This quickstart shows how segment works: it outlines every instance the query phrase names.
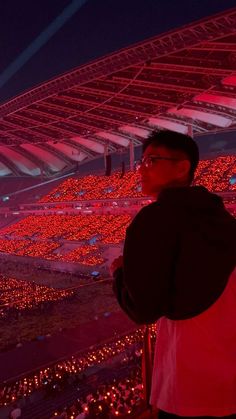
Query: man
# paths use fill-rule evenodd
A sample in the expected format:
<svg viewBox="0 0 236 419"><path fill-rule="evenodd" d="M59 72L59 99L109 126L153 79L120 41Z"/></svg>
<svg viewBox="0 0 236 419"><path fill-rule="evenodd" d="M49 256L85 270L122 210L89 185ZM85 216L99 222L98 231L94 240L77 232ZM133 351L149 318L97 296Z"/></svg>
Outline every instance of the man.
<svg viewBox="0 0 236 419"><path fill-rule="evenodd" d="M198 147L191 137L170 131L153 132L144 143L140 170L143 193L158 199L140 211L127 229L123 256L115 260L111 267L114 277L114 287L118 302L131 319L140 324L152 323L157 320L157 335L152 382L151 404L159 409L159 417L220 417L236 417L236 225L236 221L225 209L222 199L201 186L191 186L199 160Z"/></svg>

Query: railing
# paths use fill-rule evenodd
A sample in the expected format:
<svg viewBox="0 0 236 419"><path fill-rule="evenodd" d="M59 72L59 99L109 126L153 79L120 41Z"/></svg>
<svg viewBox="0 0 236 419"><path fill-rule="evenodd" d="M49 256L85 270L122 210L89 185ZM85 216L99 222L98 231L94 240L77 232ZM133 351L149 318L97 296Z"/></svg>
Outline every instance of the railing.
<svg viewBox="0 0 236 419"><path fill-rule="evenodd" d="M141 207L150 203L153 202L153 198L149 197L138 197L136 198L126 198L90 200L66 201L60 201L49 203L28 203L13 207L8 207L0 208L0 215L8 216L9 215L14 215L18 216L34 214L40 215L51 214L77 214L81 213L86 214L92 213L104 214L111 210L113 211L117 210L118 211L122 210L128 212L137 211ZM232 191L233 192L222 192L216 194L223 198L236 199L236 192ZM234 203L232 204L226 204L226 207L234 207Z"/></svg>

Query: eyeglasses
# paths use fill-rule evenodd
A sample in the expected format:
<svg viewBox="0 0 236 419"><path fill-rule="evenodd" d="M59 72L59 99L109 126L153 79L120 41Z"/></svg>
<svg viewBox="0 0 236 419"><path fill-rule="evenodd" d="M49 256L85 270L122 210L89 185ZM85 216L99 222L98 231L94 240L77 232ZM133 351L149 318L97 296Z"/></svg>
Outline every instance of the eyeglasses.
<svg viewBox="0 0 236 419"><path fill-rule="evenodd" d="M145 156L141 158L143 159L138 160L136 164L136 170L140 170L141 166L146 166L144 167L149 168L153 166L153 163L155 163L155 161L161 160L174 161L178 161L181 159L168 157L157 156L153 156L149 155L150 156Z"/></svg>

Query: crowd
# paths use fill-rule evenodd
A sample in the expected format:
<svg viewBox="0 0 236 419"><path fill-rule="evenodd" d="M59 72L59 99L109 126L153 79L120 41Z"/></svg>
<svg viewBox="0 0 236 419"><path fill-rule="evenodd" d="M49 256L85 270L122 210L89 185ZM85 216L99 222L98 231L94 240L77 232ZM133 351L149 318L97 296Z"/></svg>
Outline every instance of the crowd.
<svg viewBox="0 0 236 419"><path fill-rule="evenodd" d="M131 220L130 215L60 215L30 216L12 225L1 230L2 237L0 240L0 252L8 253L22 256L41 257L45 259L77 262L86 265L95 266L104 262L98 247L94 244L98 239L101 244L116 244L121 242L124 238L126 229ZM75 249L67 252L60 252L60 247L62 243L60 240L78 241L85 242Z"/></svg>
<svg viewBox="0 0 236 419"><path fill-rule="evenodd" d="M87 284L91 279L91 272L86 272L76 271L74 272L64 271L59 267L56 269L52 269L43 265L39 263L32 265L28 260L23 262L16 260L9 260L8 255L1 255L0 257L1 265L1 274L8 277L15 277L19 279L27 279L31 282L34 280L39 283L44 285L51 286L57 285L57 288L66 288L79 285Z"/></svg>
<svg viewBox="0 0 236 419"><path fill-rule="evenodd" d="M137 172L129 171L121 179L120 173L116 172L109 176L104 176L90 175L78 179L72 178L68 179L42 199L41 202L73 201L88 200L111 199L115 199L129 197L141 197L142 195L141 191L137 188L138 180Z"/></svg>
<svg viewBox="0 0 236 419"><path fill-rule="evenodd" d="M40 340L48 341L55 334L59 334L63 343L67 335L66 330L75 328L79 331L78 327L85 323L97 320L96 314L98 313L98 318L106 317L104 313L112 313L118 308L112 293L110 281L104 281L100 282L103 278L102 274L96 279L96 283L92 275L77 276L55 272L39 271L36 278L31 266L31 269L28 273L28 283L26 280L23 295L12 282L12 291L8 291L7 297L10 302L9 305L1 306L0 300L0 327L1 331L0 340L0 351L7 351L19 346L25 347L25 343ZM33 279L39 283L44 282L45 287L39 288L35 296L32 286ZM6 271L6 275L17 279L17 272L13 275ZM41 294L41 290L55 290L53 294L45 292ZM19 268L18 269L21 273L21 278L25 277ZM104 293L106 293L106 304L104 300ZM15 301L11 296L17 297Z"/></svg>
<svg viewBox="0 0 236 419"><path fill-rule="evenodd" d="M143 405L144 397L140 363L140 353L138 350L136 356L138 364L134 365L133 360L128 360L128 364L131 362L132 369L130 373L127 367L127 378L119 380L115 379L109 384L100 385L96 390L76 400L71 406L56 410L51 418L77 419L88 418L112 419L116 417L124 418L136 412Z"/></svg>
<svg viewBox="0 0 236 419"><path fill-rule="evenodd" d="M6 236L0 239L0 252L22 256L39 257L49 260L57 260L71 262L75 262L86 265L93 266L104 263L99 247L95 244L97 241L101 244L116 244L120 243L124 240L126 228L131 221L131 215L60 215L30 216L0 231ZM61 252L60 249L64 239L71 241L82 241L75 249ZM230 212L235 213L235 209L230 208ZM228 199L228 203L234 203L234 201ZM28 237L34 237L32 240ZM19 236L26 238L22 239Z"/></svg>
<svg viewBox="0 0 236 419"><path fill-rule="evenodd" d="M236 170L236 155L229 156L219 157L209 160L200 161L199 166L197 169L195 177L195 184L200 184L204 186L211 191L218 192L231 191L236 191L236 184L230 186L230 180L231 176L235 174Z"/></svg>
<svg viewBox="0 0 236 419"><path fill-rule="evenodd" d="M68 215L48 215L30 216L1 230L2 237L0 241L0 252L24 256L39 257L50 260L57 260L75 262L90 266L100 265L104 262L101 254L96 244L96 240L101 244L117 244L123 241L127 227L130 223L132 217L128 214L118 215ZM48 202L97 199L133 197L140 197L139 176L136 171L129 171L122 178L118 172L108 176L98 176L90 175L79 179L71 178L62 183L41 201ZM236 184L230 186L229 180L235 172L236 162L236 156L226 156L208 160L201 160L195 178L195 184L202 184L210 190L221 191L236 190ZM84 242L72 251L61 252L60 248L63 240ZM232 213L236 211L231 208Z"/></svg>
<svg viewBox="0 0 236 419"><path fill-rule="evenodd" d="M40 389L45 389L49 390L61 387L73 382L78 383L86 370L90 367L95 366L110 359L119 354L124 353L135 344L142 342L143 336L143 329L141 327L135 331L122 337L118 337L113 340L85 353L71 357L52 366L41 370L31 375L22 378L14 382L8 383L3 383L0 387L0 406L4 406L28 396L34 391ZM150 326L151 334L152 338L155 338L156 328L155 326Z"/></svg>
<svg viewBox="0 0 236 419"><path fill-rule="evenodd" d="M126 229L131 220L131 215L122 215L56 215L30 216L1 230L0 252L8 253L25 256L40 257L51 260L70 261L92 266L104 263L96 241L105 244L121 243L124 238ZM106 361L119 354L123 353L134 344L141 342L143 335L143 329L137 329L135 332L107 343L85 353L60 362L54 365L11 383L3 383L0 387L0 406L5 406L29 395L40 388L49 391L61 388L69 383L78 383L86 370L90 367ZM99 417L101 413L109 418L130 414L142 398L142 387L138 375L112 385L104 385L99 388L96 393L87 395L85 399L77 401L70 407L62 412L56 411L54 416L65 418ZM135 197L141 197L138 174L134 172L128 172L121 178L120 173L115 173L110 176L89 176L79 179L67 179L41 201L46 202ZM74 294L70 291L57 290L37 284L0 276L0 317L5 317L11 313L15 312L19 313L28 309L39 308L43 305L68 298ZM236 156L227 156L214 159L201 161L195 177L195 184L200 184L214 191L221 191L236 190L236 185L229 185L229 178L235 173L236 161ZM82 241L81 245L67 252L59 252L63 240L74 241ZM235 203L234 199L228 199L227 203ZM153 326L151 335L155 337L155 330ZM232 213L236 216L236 210L231 209Z"/></svg>
<svg viewBox="0 0 236 419"><path fill-rule="evenodd" d="M85 215L46 215L30 216L12 225L1 230L1 234L13 237L18 237L27 239L33 236L39 239L64 239L74 241L83 241L88 240L94 237L98 237L101 242L112 243L121 241L113 236L121 232L124 234L127 227L131 219L130 215L126 214L120 215ZM23 246L22 240L20 240L20 246Z"/></svg>
<svg viewBox="0 0 236 419"><path fill-rule="evenodd" d="M94 245L86 245L75 248L73 251L63 255L56 255L56 259L59 260L77 262L81 264L90 265L97 265L103 263L104 259L101 257L101 253L99 251L98 247Z"/></svg>
<svg viewBox="0 0 236 419"><path fill-rule="evenodd" d="M110 176L100 176L90 175L78 179L72 178L68 179L57 187L41 200L41 202L74 201L104 199L134 198L143 196L139 186L140 182L139 174L134 171L128 171L122 178L119 172L115 172ZM221 191L236 190L236 184L230 186L229 181L232 175L235 174L236 160L236 156L224 156L200 161L199 166L196 172L195 180L195 184L201 184L212 191Z"/></svg>
<svg viewBox="0 0 236 419"><path fill-rule="evenodd" d="M0 238L0 252L14 254L14 255L25 256L44 257L49 254L54 250L59 247L58 243L46 241L41 242L28 239L16 239Z"/></svg>
<svg viewBox="0 0 236 419"><path fill-rule="evenodd" d="M4 318L9 316L18 315L23 311L41 308L45 308L45 306L53 302L59 301L73 296L75 292L68 290L61 290L39 285L33 282L18 280L0 275L0 318Z"/></svg>
<svg viewBox="0 0 236 419"><path fill-rule="evenodd" d="M21 256L40 257L47 260L56 260L76 262L81 264L88 265L95 265L102 264L104 260L101 256L101 252L100 252L98 247L94 245L82 245L77 247L73 250L66 253L60 253L60 244L52 241L47 241L27 240L10 239L4 238L6 239L0 239L0 252ZM53 252L57 249L58 251L57 253Z"/></svg>

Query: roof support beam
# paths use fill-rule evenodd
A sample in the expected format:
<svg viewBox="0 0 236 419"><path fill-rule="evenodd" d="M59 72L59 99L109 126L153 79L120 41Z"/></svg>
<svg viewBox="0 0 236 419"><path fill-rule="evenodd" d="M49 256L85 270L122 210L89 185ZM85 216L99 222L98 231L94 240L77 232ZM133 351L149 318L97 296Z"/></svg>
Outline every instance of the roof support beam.
<svg viewBox="0 0 236 419"><path fill-rule="evenodd" d="M223 127L229 127L232 123L232 119L227 118L216 114L193 109L186 107L182 107L180 108L173 108L168 110L168 113L171 114L182 117L186 117L193 120L194 121L199 120L209 124L212 124L216 126Z"/></svg>
<svg viewBox="0 0 236 419"><path fill-rule="evenodd" d="M107 103L101 107L103 108L101 109L107 110L113 112L117 112L121 114L124 113L122 114L130 115L136 117L138 112L127 107L115 106L109 103ZM92 107L97 102L90 100L92 101L90 101L83 99L74 99L71 97L64 95L63 98L65 98L65 101L70 101L73 103L81 104L85 104ZM139 109L138 113L139 115L145 117L143 118L150 116L150 112L145 112L145 110L140 111ZM63 110L63 106L56 105L52 106L47 104L50 110L51 109L57 109ZM137 103L137 99L136 97L136 101Z"/></svg>
<svg viewBox="0 0 236 419"><path fill-rule="evenodd" d="M198 50L217 51L229 51L236 52L236 45L232 43L228 43L223 41L221 42L215 42L203 43L198 46L195 46L190 49L194 50Z"/></svg>
<svg viewBox="0 0 236 419"><path fill-rule="evenodd" d="M79 151L82 151L87 155L88 159L92 159L97 156L97 153L85 147L81 144L79 144L71 139L68 139L68 138L64 140L63 139L63 143L70 145L75 148Z"/></svg>
<svg viewBox="0 0 236 419"><path fill-rule="evenodd" d="M42 174L43 170L48 177L51 173L50 169L45 162L29 151L19 146L15 146L14 149L16 151L20 154L21 154L28 159L37 165L40 169L40 170Z"/></svg>
<svg viewBox="0 0 236 419"><path fill-rule="evenodd" d="M60 159L61 160L63 160L68 166L72 166L74 165L74 161L64 154L57 149L54 148L50 145L46 143L42 144L40 144L40 148L45 150L49 152Z"/></svg>
<svg viewBox="0 0 236 419"><path fill-rule="evenodd" d="M12 171L14 175L19 176L24 176L26 175L22 172L20 170L11 160L1 153L1 149L0 151L0 161Z"/></svg>
<svg viewBox="0 0 236 419"><path fill-rule="evenodd" d="M133 171L134 169L134 145L132 141L130 141L129 149L130 161L130 170Z"/></svg>
<svg viewBox="0 0 236 419"><path fill-rule="evenodd" d="M201 74L206 75L204 74L219 76L225 76L225 73L229 73L229 74L233 73L231 69L222 69L211 67L202 66L185 65L181 63L177 63L159 62L155 63L155 62L151 64L150 69L154 70L166 71L164 72L168 71L175 72L173 71L179 72L195 74Z"/></svg>
<svg viewBox="0 0 236 419"><path fill-rule="evenodd" d="M227 12L221 13L207 19L203 19L193 24L186 25L181 29L169 32L160 36L154 37L144 42L136 44L135 46L123 49L104 58L96 60L89 64L81 66L77 69L33 89L15 98L0 106L0 116L2 117L19 109L28 106L34 102L49 97L57 92L72 88L75 84L80 85L100 77L111 74L122 69L129 66L147 62L149 60L156 59L187 48L191 48L202 42L211 42L217 39L230 34L236 33L236 10L232 9Z"/></svg>

